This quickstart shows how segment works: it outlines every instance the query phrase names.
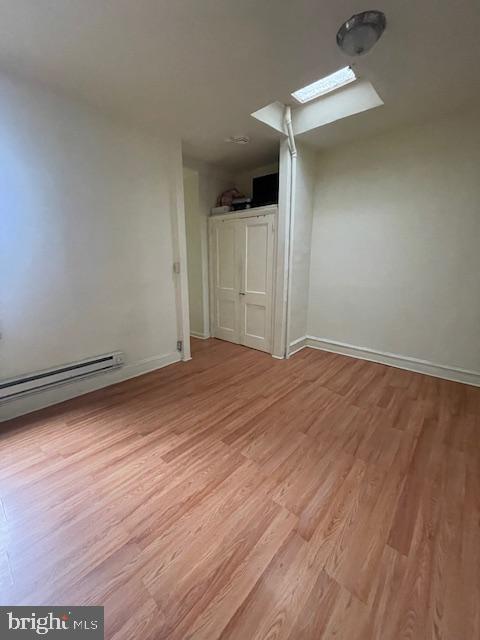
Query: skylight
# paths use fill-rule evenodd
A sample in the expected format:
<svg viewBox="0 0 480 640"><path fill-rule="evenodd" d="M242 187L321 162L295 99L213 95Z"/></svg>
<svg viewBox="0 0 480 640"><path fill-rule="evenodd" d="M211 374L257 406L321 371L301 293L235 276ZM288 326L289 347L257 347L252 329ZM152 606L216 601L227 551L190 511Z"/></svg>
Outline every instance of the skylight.
<svg viewBox="0 0 480 640"><path fill-rule="evenodd" d="M291 94L298 102L303 104L321 96L331 92L356 80L356 76L353 70L349 65L296 91Z"/></svg>

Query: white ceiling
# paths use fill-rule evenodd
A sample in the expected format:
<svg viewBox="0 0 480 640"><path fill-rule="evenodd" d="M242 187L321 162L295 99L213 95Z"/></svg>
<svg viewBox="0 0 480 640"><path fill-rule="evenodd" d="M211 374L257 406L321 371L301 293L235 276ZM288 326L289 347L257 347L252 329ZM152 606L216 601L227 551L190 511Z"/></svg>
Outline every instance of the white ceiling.
<svg viewBox="0 0 480 640"><path fill-rule="evenodd" d="M39 80L83 99L96 106L151 128L166 126L179 131L187 154L231 168L243 168L270 161L277 147L278 134L250 117L250 113L274 101L289 101L290 92L351 62L337 48L334 37L340 24L355 12L373 8L385 11L388 29L376 47L365 57L356 59L358 73L372 82L386 106L340 121L304 135L304 139L317 146L326 146L447 111L466 102L480 100L479 63L480 3L476 0L424 0L418 1L380 0L370 3L347 0L0 0L0 68ZM253 139L248 146L225 144L224 137L245 133Z"/></svg>

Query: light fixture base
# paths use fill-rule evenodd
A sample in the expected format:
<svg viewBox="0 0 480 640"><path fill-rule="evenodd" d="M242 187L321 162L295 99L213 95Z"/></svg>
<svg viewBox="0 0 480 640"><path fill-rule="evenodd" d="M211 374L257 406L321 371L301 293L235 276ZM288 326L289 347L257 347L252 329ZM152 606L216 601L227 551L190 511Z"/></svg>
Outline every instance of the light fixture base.
<svg viewBox="0 0 480 640"><path fill-rule="evenodd" d="M236 136L231 136L227 138L225 138L225 142L230 143L242 145L249 144L250 140L249 136L243 135L238 135Z"/></svg>

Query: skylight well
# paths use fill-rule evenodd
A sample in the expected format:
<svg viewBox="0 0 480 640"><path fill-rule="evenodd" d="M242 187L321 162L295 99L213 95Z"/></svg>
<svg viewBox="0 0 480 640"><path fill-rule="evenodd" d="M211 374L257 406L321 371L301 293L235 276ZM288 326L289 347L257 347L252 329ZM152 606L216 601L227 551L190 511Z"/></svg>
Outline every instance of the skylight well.
<svg viewBox="0 0 480 640"><path fill-rule="evenodd" d="M331 92L356 80L356 76L353 70L350 66L347 66L296 91L291 94L294 99L303 104Z"/></svg>

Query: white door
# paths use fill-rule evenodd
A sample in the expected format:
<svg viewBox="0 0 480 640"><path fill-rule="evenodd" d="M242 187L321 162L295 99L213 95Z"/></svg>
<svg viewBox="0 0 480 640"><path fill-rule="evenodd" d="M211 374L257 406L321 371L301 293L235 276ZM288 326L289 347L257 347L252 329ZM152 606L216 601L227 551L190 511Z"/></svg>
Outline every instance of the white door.
<svg viewBox="0 0 480 640"><path fill-rule="evenodd" d="M238 220L237 248L240 255L240 292L239 342L246 346L265 351L271 352L272 340L272 309L273 287L274 235L274 214L253 218L247 218Z"/></svg>
<svg viewBox="0 0 480 640"><path fill-rule="evenodd" d="M274 214L257 217L214 221L212 225L212 259L214 294L214 317L213 336L226 340L271 353L272 343L273 273L274 249Z"/></svg>
<svg viewBox="0 0 480 640"><path fill-rule="evenodd" d="M239 275L237 251L237 220L224 221L220 220L213 223L212 254L213 279L214 293L214 337L237 343L239 342Z"/></svg>

